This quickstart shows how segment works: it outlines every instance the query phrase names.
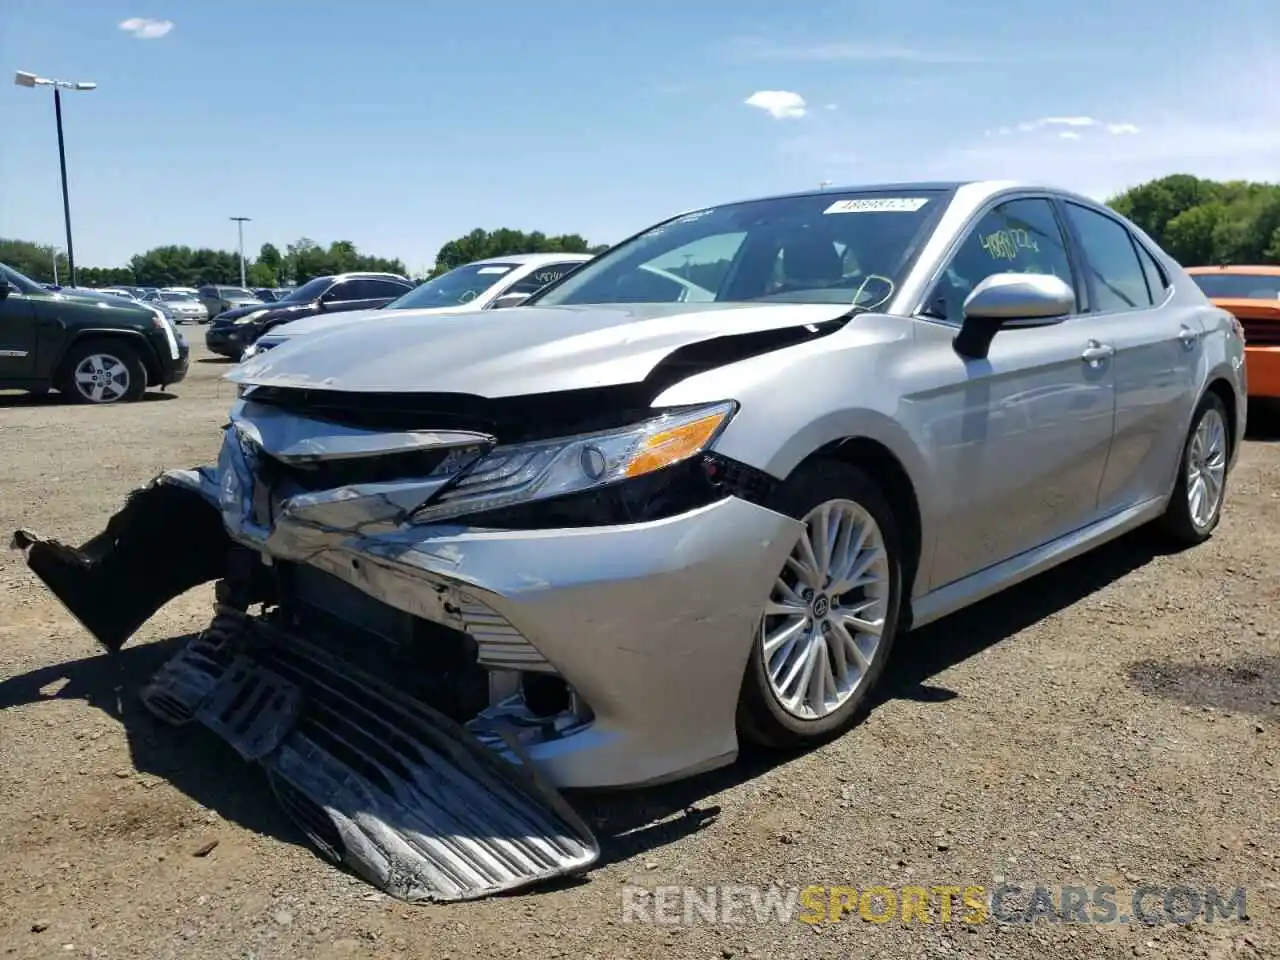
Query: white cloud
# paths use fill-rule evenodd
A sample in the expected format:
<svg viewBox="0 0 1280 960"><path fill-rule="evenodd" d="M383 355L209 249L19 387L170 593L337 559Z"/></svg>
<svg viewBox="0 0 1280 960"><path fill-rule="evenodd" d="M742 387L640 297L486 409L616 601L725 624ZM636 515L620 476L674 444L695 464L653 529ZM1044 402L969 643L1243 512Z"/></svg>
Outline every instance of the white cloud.
<svg viewBox="0 0 1280 960"><path fill-rule="evenodd" d="M959 64L983 62L983 58L943 49L924 49L884 43L827 41L782 43L769 39L750 37L731 39L726 45L727 51L736 58L749 60L814 62L853 61L876 62L893 61L913 63Z"/></svg>
<svg viewBox="0 0 1280 960"><path fill-rule="evenodd" d="M833 122L837 117L817 111L802 124L791 125L805 136L779 138L785 168L799 183L829 178L837 182L888 182L963 179L1013 179L1062 186L1102 200L1130 186L1176 172L1217 180L1239 179L1275 182L1280 168L1280 101L1272 92L1280 88L1280 50L1262 45L1241 55L1239 65L1224 66L1221 60L1158 79L1138 90L1117 82L1094 92L1092 99L1105 104L1109 115L1074 114L1050 100L1028 116L1040 118L1020 124L992 116L990 128L932 143L921 150L918 122L873 116L873 133ZM958 75L947 80L978 100L991 78ZM877 149L857 156L872 141Z"/></svg>
<svg viewBox="0 0 1280 960"><path fill-rule="evenodd" d="M1051 116L1021 123L1016 126L1020 132L1031 132L1048 127L1055 127L1060 126L1081 128L1086 127L1094 127L1100 125L1100 121L1094 118L1086 116Z"/></svg>
<svg viewBox="0 0 1280 960"><path fill-rule="evenodd" d="M791 91L769 90L762 90L754 93L745 100L745 104L765 111L778 120L803 118L808 111L805 99L799 94Z"/></svg>
<svg viewBox="0 0 1280 960"><path fill-rule="evenodd" d="M161 20L135 17L124 20L118 24L119 29L129 33L138 39L157 39L165 36L174 28L174 23L169 20Z"/></svg>
<svg viewBox="0 0 1280 960"><path fill-rule="evenodd" d="M1073 140L1077 140L1081 139L1081 134L1071 130L1065 130L1058 133L1059 139Z"/></svg>

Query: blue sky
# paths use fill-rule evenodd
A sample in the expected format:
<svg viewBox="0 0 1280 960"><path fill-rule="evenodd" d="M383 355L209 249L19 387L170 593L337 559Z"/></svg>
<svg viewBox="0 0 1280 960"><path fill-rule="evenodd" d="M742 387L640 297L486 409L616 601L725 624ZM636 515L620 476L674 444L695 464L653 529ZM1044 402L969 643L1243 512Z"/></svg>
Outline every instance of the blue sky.
<svg viewBox="0 0 1280 960"><path fill-rule="evenodd" d="M681 209L810 186L927 178L1013 177L1052 182L1099 196L1150 177L1180 171L1215 177L1280 178L1280 20L1273 0L1144 3L905 0L783 5L761 0L606 2L551 0L302 2L230 0L5 0L0 19L0 67L65 79L97 81L99 89L63 99L78 263L120 265L133 253L164 242L235 248L234 214L248 216L246 248L297 239L349 239L368 252L401 257L415 270L430 265L440 244L477 226L581 232L594 242L611 242ZM0 235L63 243L52 95L3 81L0 95Z"/></svg>

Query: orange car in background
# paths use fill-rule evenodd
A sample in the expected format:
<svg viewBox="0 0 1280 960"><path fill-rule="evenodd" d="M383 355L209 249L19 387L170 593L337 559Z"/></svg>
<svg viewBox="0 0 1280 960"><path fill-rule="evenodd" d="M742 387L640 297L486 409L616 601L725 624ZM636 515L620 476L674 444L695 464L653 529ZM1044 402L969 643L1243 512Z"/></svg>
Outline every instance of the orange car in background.
<svg viewBox="0 0 1280 960"><path fill-rule="evenodd" d="M1244 329L1248 394L1252 397L1280 398L1280 266L1231 265L1219 267L1190 267L1186 272L1214 304L1236 316Z"/></svg>

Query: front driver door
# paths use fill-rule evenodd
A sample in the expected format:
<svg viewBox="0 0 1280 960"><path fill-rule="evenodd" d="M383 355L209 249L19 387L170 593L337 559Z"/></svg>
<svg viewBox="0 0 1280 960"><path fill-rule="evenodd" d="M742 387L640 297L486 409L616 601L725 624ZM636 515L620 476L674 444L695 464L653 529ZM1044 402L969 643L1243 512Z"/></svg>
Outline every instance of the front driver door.
<svg viewBox="0 0 1280 960"><path fill-rule="evenodd" d="M951 342L961 321L963 300L978 282L996 273L1027 272L1057 275L1078 291L1076 314L1080 313L1081 288L1055 208L1048 198L1030 196L1004 201L986 212L959 246L928 301L919 333L925 377L913 401L917 406L938 486L937 538L929 587L937 588L1027 551L1089 523L1095 517L1098 491L1112 438L1115 406L1114 378L1110 362L1091 353L1088 326L1075 316L1054 324L1001 330L994 338L987 359L967 359L956 354Z"/></svg>
<svg viewBox="0 0 1280 960"><path fill-rule="evenodd" d="M6 286L9 294L0 300L0 381L12 382L30 379L34 375L37 343L35 313L32 303L19 287L8 282L4 271L0 268L0 283Z"/></svg>

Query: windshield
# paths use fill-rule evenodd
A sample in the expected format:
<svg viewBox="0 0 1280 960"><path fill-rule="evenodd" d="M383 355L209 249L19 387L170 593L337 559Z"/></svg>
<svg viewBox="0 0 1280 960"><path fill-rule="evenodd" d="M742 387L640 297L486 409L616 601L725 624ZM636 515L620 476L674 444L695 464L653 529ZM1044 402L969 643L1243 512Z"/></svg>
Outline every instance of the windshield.
<svg viewBox="0 0 1280 960"><path fill-rule="evenodd" d="M241 299L256 300L257 298L249 291L242 288L228 287L224 287L220 289L220 294L223 299Z"/></svg>
<svg viewBox="0 0 1280 960"><path fill-rule="evenodd" d="M515 268L518 264L489 262L464 265L426 282L386 305L383 309L417 309L459 306L468 303L490 289Z"/></svg>
<svg viewBox="0 0 1280 960"><path fill-rule="evenodd" d="M45 289L24 275L4 264L0 264L0 279L6 280L19 291L24 294L39 293L45 293Z"/></svg>
<svg viewBox="0 0 1280 960"><path fill-rule="evenodd" d="M161 300L168 302L188 302L195 299L189 294L174 292L162 292L153 296L157 297Z"/></svg>
<svg viewBox="0 0 1280 960"><path fill-rule="evenodd" d="M1190 276L1208 298L1273 300L1280 299L1280 275L1233 273L1220 273L1216 274L1194 274Z"/></svg>
<svg viewBox="0 0 1280 960"><path fill-rule="evenodd" d="M613 248L526 302L542 305L749 301L840 304L868 309L888 301L937 210L946 205L947 193L939 190L908 190L900 192L829 192L738 203L687 214L661 224Z"/></svg>
<svg viewBox="0 0 1280 960"><path fill-rule="evenodd" d="M318 277L307 282L292 291L287 295L280 298L280 302L310 302L322 296L332 283L332 277Z"/></svg>

